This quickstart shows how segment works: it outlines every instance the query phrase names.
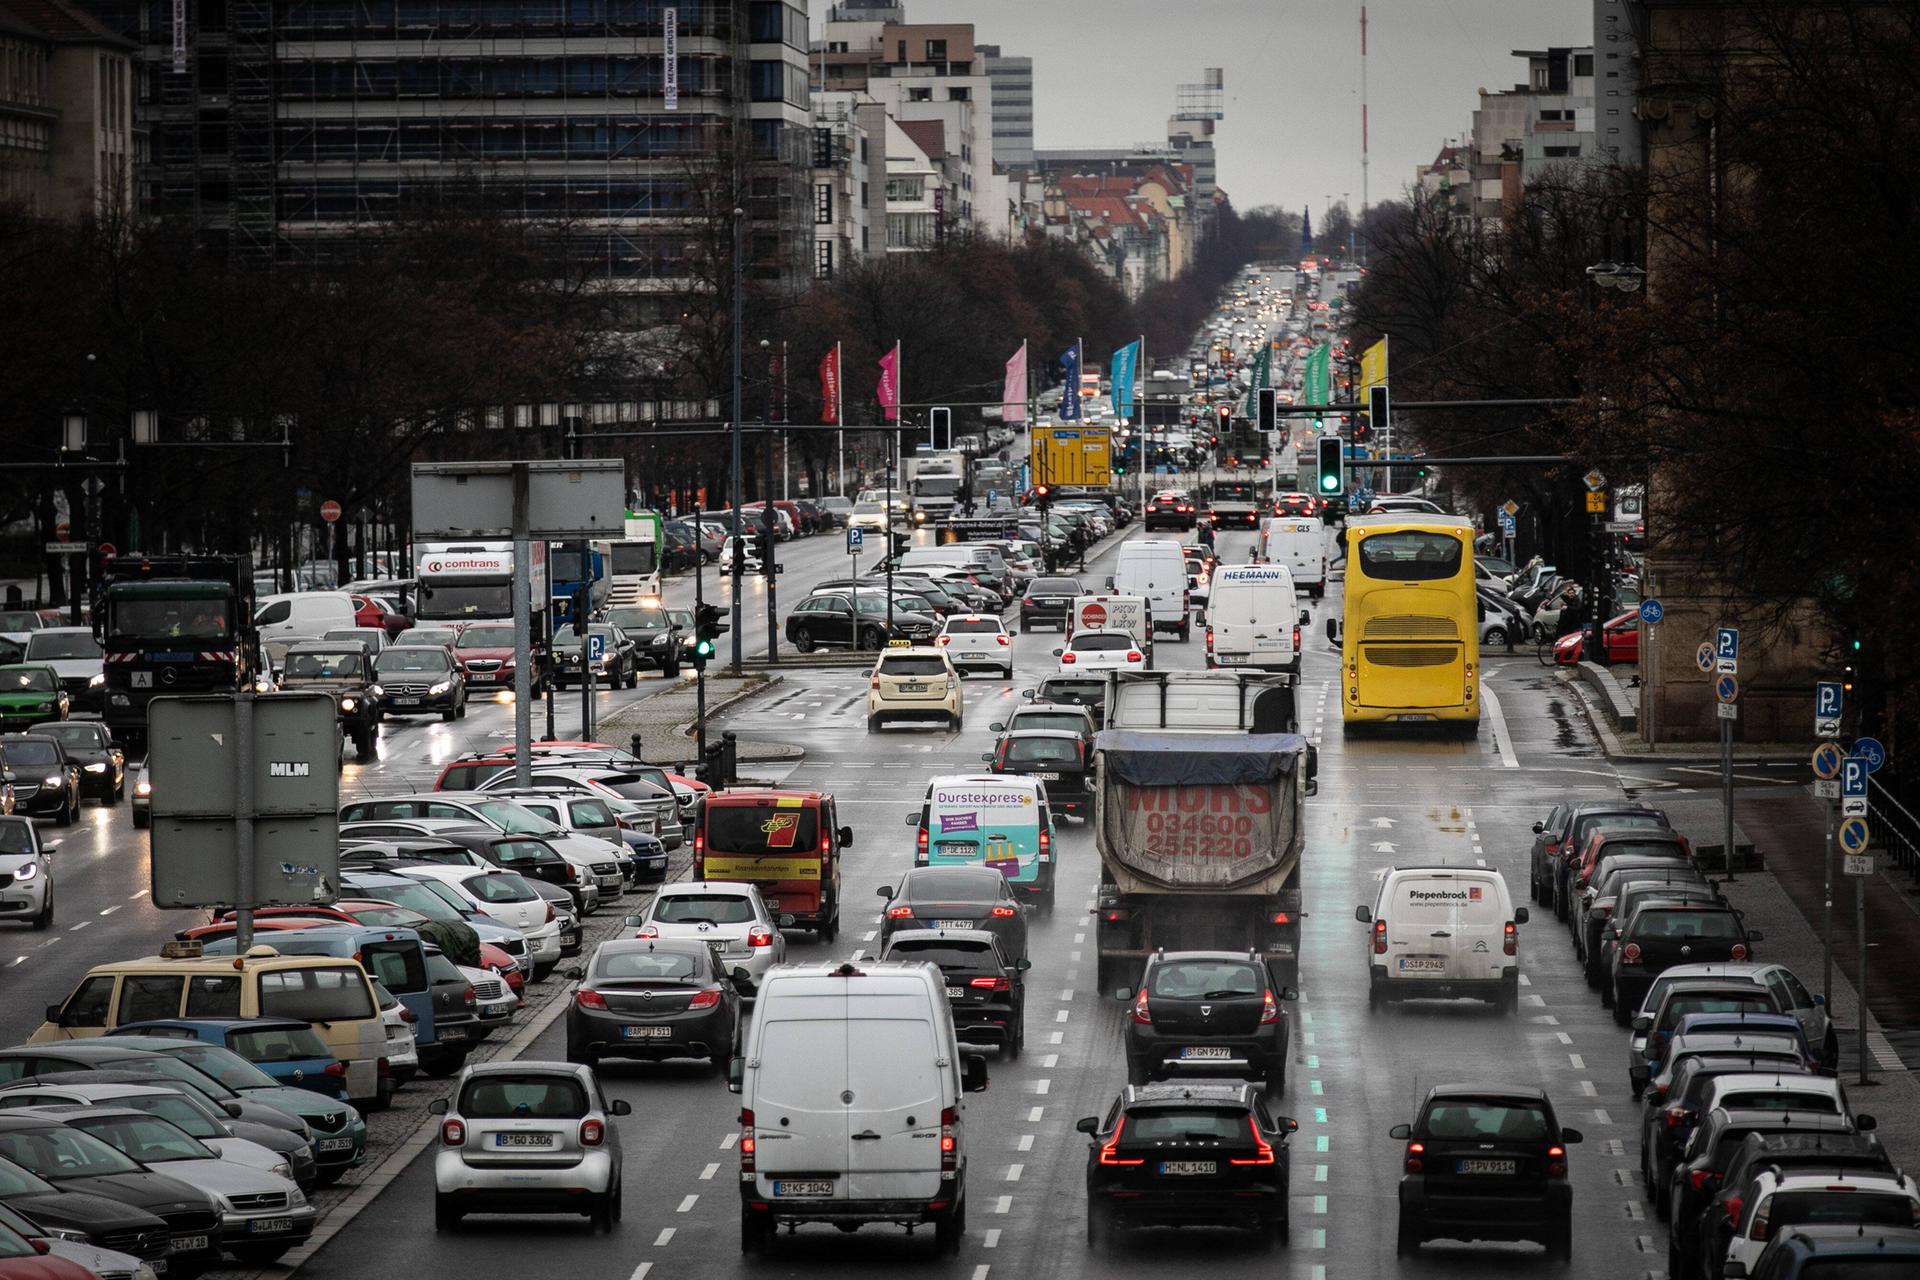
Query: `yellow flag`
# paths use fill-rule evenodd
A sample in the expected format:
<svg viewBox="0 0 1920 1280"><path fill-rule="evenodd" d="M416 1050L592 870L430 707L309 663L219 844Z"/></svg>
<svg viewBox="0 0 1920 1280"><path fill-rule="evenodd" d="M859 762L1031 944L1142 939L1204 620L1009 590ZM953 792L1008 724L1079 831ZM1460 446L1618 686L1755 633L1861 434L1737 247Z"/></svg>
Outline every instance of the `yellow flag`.
<svg viewBox="0 0 1920 1280"><path fill-rule="evenodd" d="M1371 386L1387 383L1388 377L1387 338L1383 338L1364 351L1361 360L1361 376L1358 400L1364 404L1367 397L1367 391Z"/></svg>

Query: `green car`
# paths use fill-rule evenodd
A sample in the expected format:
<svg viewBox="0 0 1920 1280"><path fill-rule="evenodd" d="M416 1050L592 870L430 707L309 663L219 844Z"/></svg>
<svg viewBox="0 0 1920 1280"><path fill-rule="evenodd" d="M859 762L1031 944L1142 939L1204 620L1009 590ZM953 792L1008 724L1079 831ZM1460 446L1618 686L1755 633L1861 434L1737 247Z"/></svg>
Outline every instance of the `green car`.
<svg viewBox="0 0 1920 1280"><path fill-rule="evenodd" d="M60 686L56 672L50 666L34 664L0 665L0 729L16 729L49 719L66 720L70 711L70 697Z"/></svg>

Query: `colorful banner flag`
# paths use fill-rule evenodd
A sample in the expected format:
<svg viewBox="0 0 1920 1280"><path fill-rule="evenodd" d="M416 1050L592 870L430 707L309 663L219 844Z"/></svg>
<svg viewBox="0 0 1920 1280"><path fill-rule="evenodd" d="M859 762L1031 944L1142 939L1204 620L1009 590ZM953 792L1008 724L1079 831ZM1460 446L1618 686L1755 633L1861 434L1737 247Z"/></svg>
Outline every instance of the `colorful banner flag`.
<svg viewBox="0 0 1920 1280"><path fill-rule="evenodd" d="M1059 359L1059 364L1064 374L1058 416L1061 421L1078 421L1082 418L1080 389L1081 371L1081 343L1077 340Z"/></svg>
<svg viewBox="0 0 1920 1280"><path fill-rule="evenodd" d="M1251 373L1251 380L1242 415L1253 420L1257 415L1257 390L1271 385L1271 356L1272 348L1270 343L1262 343L1255 357Z"/></svg>
<svg viewBox="0 0 1920 1280"><path fill-rule="evenodd" d="M839 347L837 343L820 361L819 370L822 403L821 420L822 424L839 425L840 388Z"/></svg>
<svg viewBox="0 0 1920 1280"><path fill-rule="evenodd" d="M1006 363L1003 391L1002 422L1007 425L1024 424L1026 420L1027 374L1027 343L1023 341L1021 347Z"/></svg>
<svg viewBox="0 0 1920 1280"><path fill-rule="evenodd" d="M1361 374L1358 401L1365 404L1368 388L1388 382L1388 339L1384 337L1363 352L1360 363Z"/></svg>
<svg viewBox="0 0 1920 1280"><path fill-rule="evenodd" d="M1320 344L1310 353L1304 363L1303 380L1304 403L1311 405L1322 405L1331 403L1330 390L1330 359L1331 349L1329 344Z"/></svg>
<svg viewBox="0 0 1920 1280"><path fill-rule="evenodd" d="M1142 343L1137 339L1112 353L1111 360L1110 395L1113 411L1117 417L1130 421L1134 415L1135 382Z"/></svg>
<svg viewBox="0 0 1920 1280"><path fill-rule="evenodd" d="M883 412L883 421L894 422L899 421L899 405L900 401L898 375L900 348L898 342L879 362L881 373L877 389L877 396Z"/></svg>

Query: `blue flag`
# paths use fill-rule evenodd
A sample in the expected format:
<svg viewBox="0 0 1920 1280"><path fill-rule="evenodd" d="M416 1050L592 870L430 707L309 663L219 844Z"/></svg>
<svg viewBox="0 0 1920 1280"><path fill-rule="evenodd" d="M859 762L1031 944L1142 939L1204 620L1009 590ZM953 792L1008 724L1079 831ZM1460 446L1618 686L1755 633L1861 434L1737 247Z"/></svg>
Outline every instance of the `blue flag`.
<svg viewBox="0 0 1920 1280"><path fill-rule="evenodd" d="M1058 417L1063 421L1081 421L1081 401L1080 397L1081 357L1080 343L1076 341L1058 360L1063 372L1063 385Z"/></svg>
<svg viewBox="0 0 1920 1280"><path fill-rule="evenodd" d="M1136 375L1141 343L1137 340L1115 351L1111 358L1111 403L1116 416L1128 420L1133 419Z"/></svg>

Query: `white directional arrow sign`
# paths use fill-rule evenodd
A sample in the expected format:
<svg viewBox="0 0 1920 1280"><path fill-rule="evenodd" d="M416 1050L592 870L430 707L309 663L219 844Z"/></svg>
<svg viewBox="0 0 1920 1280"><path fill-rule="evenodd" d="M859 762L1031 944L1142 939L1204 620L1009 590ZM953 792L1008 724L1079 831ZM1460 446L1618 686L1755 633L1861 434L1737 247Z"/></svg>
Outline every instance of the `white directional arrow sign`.
<svg viewBox="0 0 1920 1280"><path fill-rule="evenodd" d="M1396 845L1391 842L1385 841L1372 842L1370 847L1373 852L1391 854L1397 852Z"/></svg>
<svg viewBox="0 0 1920 1280"><path fill-rule="evenodd" d="M1386 817L1375 817L1370 820L1370 825L1375 828L1386 829L1390 829L1396 824L1393 819Z"/></svg>

